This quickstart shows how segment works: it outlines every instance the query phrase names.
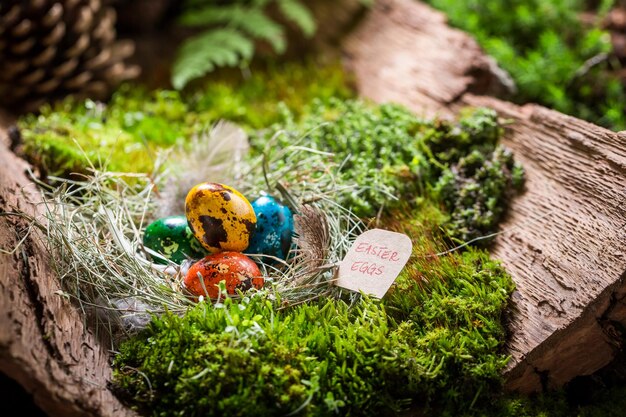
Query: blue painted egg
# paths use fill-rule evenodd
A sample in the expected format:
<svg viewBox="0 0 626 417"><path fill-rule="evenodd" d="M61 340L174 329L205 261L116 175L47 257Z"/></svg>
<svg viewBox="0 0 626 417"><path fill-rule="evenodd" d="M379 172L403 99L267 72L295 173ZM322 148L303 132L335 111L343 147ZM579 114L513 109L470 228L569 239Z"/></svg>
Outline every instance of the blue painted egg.
<svg viewBox="0 0 626 417"><path fill-rule="evenodd" d="M292 212L288 207L280 203L274 198L268 195L263 195L252 203L253 209L257 218L257 224L246 253L251 254L261 254L270 255L282 259L286 259L290 249L294 232L294 224Z"/></svg>

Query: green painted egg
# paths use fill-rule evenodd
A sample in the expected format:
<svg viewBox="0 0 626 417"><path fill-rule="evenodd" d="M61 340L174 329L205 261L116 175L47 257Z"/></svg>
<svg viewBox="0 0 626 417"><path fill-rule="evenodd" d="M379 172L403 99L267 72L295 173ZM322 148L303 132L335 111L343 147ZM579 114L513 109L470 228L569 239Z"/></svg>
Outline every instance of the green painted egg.
<svg viewBox="0 0 626 417"><path fill-rule="evenodd" d="M147 227L144 234L143 243L145 247L160 254L165 258L175 263L179 264L188 258L195 259L203 258L207 253L195 237L189 227L185 216L171 216L156 220ZM153 262L161 264L166 264L166 260L153 256Z"/></svg>

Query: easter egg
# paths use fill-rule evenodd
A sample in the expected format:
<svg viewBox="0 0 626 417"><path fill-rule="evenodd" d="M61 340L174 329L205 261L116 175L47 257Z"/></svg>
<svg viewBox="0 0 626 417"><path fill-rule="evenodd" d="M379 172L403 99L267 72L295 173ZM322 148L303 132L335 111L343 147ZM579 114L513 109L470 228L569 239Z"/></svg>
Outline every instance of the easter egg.
<svg viewBox="0 0 626 417"><path fill-rule="evenodd" d="M226 287L228 294L235 294L237 289L245 291L253 287L260 289L264 285L264 280L258 267L252 260L242 253L236 252L222 252L207 256L190 267L184 280L184 284L186 288L192 295L208 297L214 299L218 297L219 291L218 285L221 280L225 281Z"/></svg>
<svg viewBox="0 0 626 417"><path fill-rule="evenodd" d="M159 254L175 263L179 264L189 258L196 259L204 257L207 253L194 236L188 225L187 220L185 216L172 216L159 219L147 226L144 233L143 242L144 246ZM153 256L154 263L165 264L168 262L160 257Z"/></svg>
<svg viewBox="0 0 626 417"><path fill-rule="evenodd" d="M187 195L185 203L187 218L191 229L204 248L213 253L224 251L243 251L248 247L251 235L255 229L256 217L253 208L247 199L240 193L231 187L216 183L201 183L192 188Z"/></svg>
<svg viewBox="0 0 626 417"><path fill-rule="evenodd" d="M285 259L291 246L292 238L294 231L294 224L292 212L288 207L278 202L275 198L268 195L264 195L257 199L252 204L257 220L256 229L252 236L249 247L246 252L252 254L263 254Z"/></svg>

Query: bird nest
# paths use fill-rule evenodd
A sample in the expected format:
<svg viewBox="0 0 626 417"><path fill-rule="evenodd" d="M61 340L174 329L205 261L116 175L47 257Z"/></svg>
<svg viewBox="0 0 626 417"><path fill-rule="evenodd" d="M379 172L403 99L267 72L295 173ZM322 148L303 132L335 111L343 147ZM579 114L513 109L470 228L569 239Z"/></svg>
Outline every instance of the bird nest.
<svg viewBox="0 0 626 417"><path fill-rule="evenodd" d="M266 283L261 291L281 302L283 306L298 304L324 296L341 296L341 290L333 285L337 266L357 234L365 230L365 225L352 213L336 202L340 193L359 193L358 186L339 186L335 178L341 166L333 161L333 155L306 148L298 143L254 158L248 155L247 136L236 125L220 123L194 139L189 147L194 151L179 149L159 158L153 174L139 174L104 172L92 167L92 174L71 179L53 178L54 186L44 186L43 217L32 219L34 225L42 230L51 263L63 285L63 295L73 299L88 317L92 317L118 339L142 329L150 321L151 315L168 311L182 314L197 302L185 294L182 281L192 259L181 264L153 264L149 250L143 246L143 231L148 223L161 216L183 213L184 195L195 182L216 181L234 185L246 195L257 195L265 190L282 197L294 211L295 235L293 247L287 261L261 255L253 256L259 265ZM274 160L288 160L292 163L278 170L272 169Z"/></svg>

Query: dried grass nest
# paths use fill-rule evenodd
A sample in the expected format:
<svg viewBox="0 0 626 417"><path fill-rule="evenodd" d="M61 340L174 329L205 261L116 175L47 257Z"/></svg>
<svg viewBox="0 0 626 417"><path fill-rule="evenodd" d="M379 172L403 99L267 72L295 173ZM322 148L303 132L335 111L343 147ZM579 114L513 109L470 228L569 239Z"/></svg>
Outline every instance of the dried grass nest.
<svg viewBox="0 0 626 417"><path fill-rule="evenodd" d="M282 149L272 149L272 140L263 155L255 157L249 156L247 135L237 126L228 122L220 122L192 140L188 147L171 150L157 157L153 174L118 173L99 171L93 163L90 175L70 179L49 178L55 185L41 184L44 193L39 217L29 216L32 230L37 229L50 256L50 262L62 284L62 295L74 300L85 316L96 320L99 329L103 328L118 342L146 327L152 315L167 311L182 314L195 303L185 293L182 283L183 275L191 260L181 264L158 265L151 262L148 249L143 247L142 234L145 226L158 217L182 213L185 195L191 186L202 181L221 182L232 185L248 196L258 195L262 191L280 194L294 212L296 234L294 248L287 261L269 262L261 256L256 257L266 282L263 292L289 306L325 296L342 296L341 289L333 285L336 267L347 251L355 237L366 229L365 224L350 211L336 203L339 193L358 193L367 187L339 185L336 179L342 164L334 160L333 155L308 148L297 143ZM284 169L272 170L273 160L291 161ZM353 299L359 294L349 294Z"/></svg>

